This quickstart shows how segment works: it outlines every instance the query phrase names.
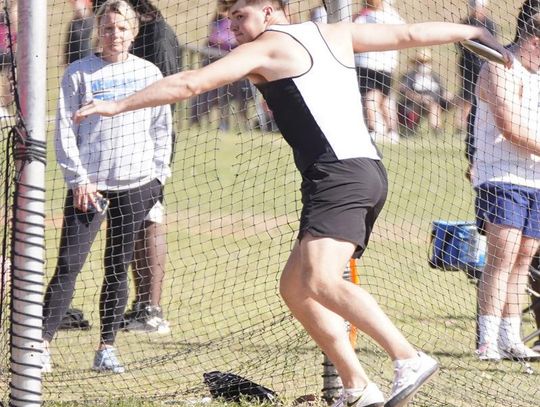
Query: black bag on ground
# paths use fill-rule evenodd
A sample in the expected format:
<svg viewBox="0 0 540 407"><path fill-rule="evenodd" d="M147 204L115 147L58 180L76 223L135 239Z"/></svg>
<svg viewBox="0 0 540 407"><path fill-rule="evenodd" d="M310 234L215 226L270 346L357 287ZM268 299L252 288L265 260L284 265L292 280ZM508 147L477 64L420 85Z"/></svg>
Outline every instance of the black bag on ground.
<svg viewBox="0 0 540 407"><path fill-rule="evenodd" d="M75 330L73 329L89 330L90 326L89 321L84 318L83 311L79 309L71 308L66 311L66 313L60 322L59 330Z"/></svg>
<svg viewBox="0 0 540 407"><path fill-rule="evenodd" d="M228 401L238 402L243 399L261 402L269 402L276 403L277 397L275 392L250 380L237 375L236 374L216 371L203 374L204 382L208 387L213 398L222 398Z"/></svg>

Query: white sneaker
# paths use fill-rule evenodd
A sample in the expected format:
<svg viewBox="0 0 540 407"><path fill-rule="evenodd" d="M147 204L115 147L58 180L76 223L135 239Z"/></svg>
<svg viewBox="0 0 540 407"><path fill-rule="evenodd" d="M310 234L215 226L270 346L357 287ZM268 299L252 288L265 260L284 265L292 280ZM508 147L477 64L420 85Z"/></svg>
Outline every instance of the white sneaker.
<svg viewBox="0 0 540 407"><path fill-rule="evenodd" d="M476 352L475 352L479 360L484 361L501 361L501 355L498 346L493 345L489 342L480 345Z"/></svg>
<svg viewBox="0 0 540 407"><path fill-rule="evenodd" d="M380 390L374 382L370 382L362 392L361 394L356 394L345 391L341 394L340 398L334 403L332 407L384 407L384 396Z"/></svg>
<svg viewBox="0 0 540 407"><path fill-rule="evenodd" d="M540 354L534 350L527 347L523 342L519 342L511 345L507 347L502 347L498 350L503 358L513 360L526 360L524 361L540 360Z"/></svg>
<svg viewBox="0 0 540 407"><path fill-rule="evenodd" d="M41 355L41 359L42 369L41 368L42 373L52 373L52 368L51 355L49 351L44 349L43 350Z"/></svg>
<svg viewBox="0 0 540 407"><path fill-rule="evenodd" d="M151 332L155 332L162 335L167 334L171 332L170 325L168 321L164 319L157 316L154 316L146 321L146 323L150 329L147 331Z"/></svg>
<svg viewBox="0 0 540 407"><path fill-rule="evenodd" d="M412 359L398 360L394 362L394 377L391 395L389 399L384 406L387 407L400 407L406 405L413 397L422 385L432 378L439 368L438 362L434 359L422 352L418 352L418 356Z"/></svg>
<svg viewBox="0 0 540 407"><path fill-rule="evenodd" d="M537 341L533 344L533 345L531 349L536 352L540 352L540 340L539 340Z"/></svg>

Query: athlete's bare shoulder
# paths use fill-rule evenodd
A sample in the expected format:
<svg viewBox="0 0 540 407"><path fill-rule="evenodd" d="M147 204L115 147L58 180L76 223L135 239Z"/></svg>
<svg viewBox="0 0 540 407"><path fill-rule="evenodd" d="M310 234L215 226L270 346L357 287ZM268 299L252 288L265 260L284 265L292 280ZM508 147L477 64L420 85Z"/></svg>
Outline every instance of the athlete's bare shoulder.
<svg viewBox="0 0 540 407"><path fill-rule="evenodd" d="M349 23L338 23L328 24L318 23L317 25L323 37L336 57L343 63L347 65L353 64L353 49L352 38Z"/></svg>
<svg viewBox="0 0 540 407"><path fill-rule="evenodd" d="M305 48L296 40L291 36L278 30L267 30L250 43L258 49L260 54L264 54L265 64L260 64L260 68L253 72L249 77L255 83L275 80L299 75L307 71L311 65L311 60L309 55Z"/></svg>

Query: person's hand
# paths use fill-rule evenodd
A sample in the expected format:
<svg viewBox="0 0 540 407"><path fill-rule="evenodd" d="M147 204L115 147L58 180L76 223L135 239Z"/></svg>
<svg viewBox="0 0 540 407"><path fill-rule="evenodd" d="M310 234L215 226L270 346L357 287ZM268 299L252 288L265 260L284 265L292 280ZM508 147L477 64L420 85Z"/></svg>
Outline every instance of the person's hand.
<svg viewBox="0 0 540 407"><path fill-rule="evenodd" d="M102 196L98 191L96 185L92 183L87 184L81 185L73 188L73 194L74 206L78 209L83 212L87 212L90 207L92 206L99 209L99 204L97 201L98 198Z"/></svg>
<svg viewBox="0 0 540 407"><path fill-rule="evenodd" d="M513 63L513 56L511 52L506 49L503 45L499 43L495 37L484 27L479 27L479 34L477 37L478 40L485 45L492 48L500 53L503 57L504 61L504 66L509 69Z"/></svg>
<svg viewBox="0 0 540 407"><path fill-rule="evenodd" d="M83 106L74 114L73 119L74 123L80 123L84 119L89 116L93 114L98 114L104 116L113 116L119 112L118 104L116 102L112 101L92 100L91 102Z"/></svg>

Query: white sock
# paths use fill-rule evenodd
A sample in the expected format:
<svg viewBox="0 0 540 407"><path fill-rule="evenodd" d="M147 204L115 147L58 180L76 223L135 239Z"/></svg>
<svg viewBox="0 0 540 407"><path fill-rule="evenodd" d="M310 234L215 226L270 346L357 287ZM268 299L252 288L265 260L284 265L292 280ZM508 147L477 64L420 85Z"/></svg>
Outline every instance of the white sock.
<svg viewBox="0 0 540 407"><path fill-rule="evenodd" d="M510 317L506 317L502 318L499 331L499 343L501 347L506 348L510 347L515 344L521 343L521 318L518 316L514 316Z"/></svg>
<svg viewBox="0 0 540 407"><path fill-rule="evenodd" d="M478 319L479 333L479 344L484 344L489 343L495 345L497 344L497 340L499 336L499 330L501 323L501 318L496 316L490 315L480 315Z"/></svg>

